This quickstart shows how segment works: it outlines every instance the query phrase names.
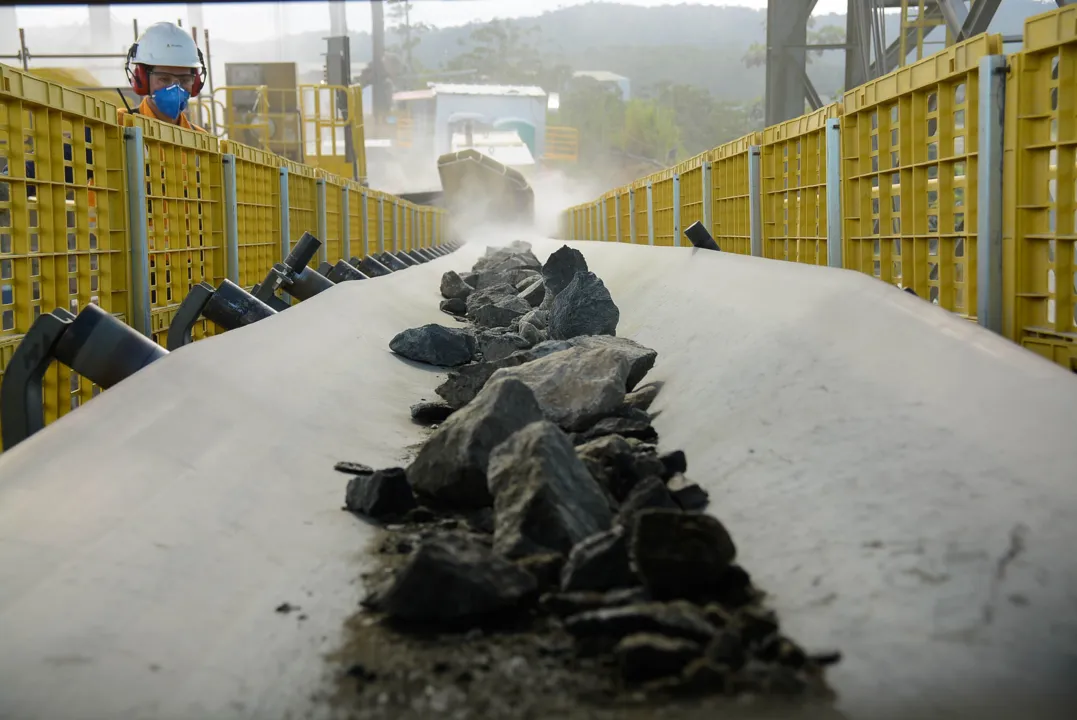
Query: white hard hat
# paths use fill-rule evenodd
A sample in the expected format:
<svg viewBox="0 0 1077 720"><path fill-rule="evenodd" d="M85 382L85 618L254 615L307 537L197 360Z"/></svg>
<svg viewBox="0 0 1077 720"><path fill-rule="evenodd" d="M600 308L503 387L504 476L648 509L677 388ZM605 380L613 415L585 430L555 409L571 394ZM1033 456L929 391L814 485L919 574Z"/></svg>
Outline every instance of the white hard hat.
<svg viewBox="0 0 1077 720"><path fill-rule="evenodd" d="M138 39L131 61L138 64L167 67L181 67L199 69L202 65L199 52L193 38L178 26L167 22L161 22L150 25Z"/></svg>

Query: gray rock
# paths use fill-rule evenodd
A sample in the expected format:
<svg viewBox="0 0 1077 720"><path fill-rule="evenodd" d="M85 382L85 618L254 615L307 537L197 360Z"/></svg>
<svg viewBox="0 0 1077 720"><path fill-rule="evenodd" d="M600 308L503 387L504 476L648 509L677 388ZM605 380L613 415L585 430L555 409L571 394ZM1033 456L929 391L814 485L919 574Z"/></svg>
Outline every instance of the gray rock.
<svg viewBox="0 0 1077 720"><path fill-rule="evenodd" d="M674 638L652 633L640 633L623 638L614 651L624 680L629 683L636 684L659 678L678 675L688 663L702 656L703 649L700 643L680 638Z"/></svg>
<svg viewBox="0 0 1077 720"><path fill-rule="evenodd" d="M660 509L680 511L681 507L676 501L668 488L659 477L654 476L644 479L634 486L622 503L617 518L617 522L628 527L632 527L636 517L641 511L652 509Z"/></svg>
<svg viewBox="0 0 1077 720"><path fill-rule="evenodd" d="M521 338L524 340L528 347L544 342L547 338L545 332L539 329L531 323L521 320L519 333Z"/></svg>
<svg viewBox="0 0 1077 720"><path fill-rule="evenodd" d="M492 303L477 307L474 311L470 311L468 316L477 326L487 328L506 327L529 311L530 307L527 302L517 297L507 297L496 300Z"/></svg>
<svg viewBox="0 0 1077 720"><path fill-rule="evenodd" d="M537 278L541 279L539 272L533 269L512 265L513 259L509 259L478 274L476 290L505 283L512 285L515 290L519 290L519 285L525 281L529 284Z"/></svg>
<svg viewBox="0 0 1077 720"><path fill-rule="evenodd" d="M618 527L589 537L574 546L561 573L561 588L562 592L587 591L595 591L602 592L620 588L631 588L639 584L629 565L626 536L623 528Z"/></svg>
<svg viewBox="0 0 1077 720"><path fill-rule="evenodd" d="M467 407L458 410L437 429L423 446L407 471L414 492L434 505L464 509L491 506L492 500L487 484L487 468L491 451L519 429L542 419L542 411L531 390L521 382L510 378L489 384Z"/></svg>
<svg viewBox="0 0 1077 720"><path fill-rule="evenodd" d="M521 318L521 323L525 322L529 323L542 331L547 328L549 317L547 313L537 309L534 309Z"/></svg>
<svg viewBox="0 0 1077 720"><path fill-rule="evenodd" d="M550 552L566 554L582 539L609 528L612 517L608 504L600 489L577 457L566 435L551 422L538 422L521 429L490 452L488 465L489 491L494 498L495 521L494 550L507 557L517 558ZM496 385L510 381L495 379L491 384Z"/></svg>
<svg viewBox="0 0 1077 720"><path fill-rule="evenodd" d="M647 469L638 467L636 454L624 438L614 435L599 438L576 447L577 454L595 479L617 503L624 501L631 491L644 477L648 477Z"/></svg>
<svg viewBox="0 0 1077 720"><path fill-rule="evenodd" d="M442 296L447 299L453 299L466 300L469 295L473 292L475 288L466 282L454 271L449 271L444 273L441 280L440 289Z"/></svg>
<svg viewBox="0 0 1077 720"><path fill-rule="evenodd" d="M638 388L626 395L625 404L627 408L644 411L649 410L655 400L656 400L661 389L661 383L649 383L648 385Z"/></svg>
<svg viewBox="0 0 1077 720"><path fill-rule="evenodd" d="M442 312L458 317L462 317L466 316L467 310L467 306L464 300L457 298L442 300L439 305Z"/></svg>
<svg viewBox="0 0 1077 720"><path fill-rule="evenodd" d="M518 292L522 292L530 287L537 282L541 282L542 280L540 272L532 270L524 270L520 273L523 273L519 281L514 284Z"/></svg>
<svg viewBox="0 0 1077 720"><path fill-rule="evenodd" d="M653 367L657 358L657 352L630 339L611 336L580 336L566 340L552 339L532 349L531 353L535 358L574 347L591 349L604 348L614 350L626 358L630 363L630 370L625 390L632 390L646 375Z"/></svg>
<svg viewBox="0 0 1077 720"><path fill-rule="evenodd" d="M619 310L602 281L594 273L580 272L563 291L556 296L552 304L549 327L551 339L567 339L579 336L598 335L615 335L619 319Z"/></svg>
<svg viewBox="0 0 1077 720"><path fill-rule="evenodd" d="M410 411L412 420L423 425L436 425L442 423L454 412L455 409L445 403L429 402L424 401L411 406Z"/></svg>
<svg viewBox="0 0 1077 720"><path fill-rule="evenodd" d="M510 285L506 283L502 283L488 287L476 291L469 296L466 301L467 313L469 317L475 312L481 308L507 298L516 296L515 289Z"/></svg>
<svg viewBox="0 0 1077 720"><path fill-rule="evenodd" d="M630 556L634 566L644 585L657 598L692 598L712 596L722 590L723 581L736 555L736 548L728 532L717 519L709 515L659 509L647 509L637 514L631 527Z"/></svg>
<svg viewBox="0 0 1077 720"><path fill-rule="evenodd" d="M566 629L576 638L603 637L618 640L629 635L640 633L653 633L671 637L681 638L701 643L708 643L716 633L716 629L708 622L699 608L685 600L667 603L653 602L596 610L569 617L566 622Z"/></svg>
<svg viewBox="0 0 1077 720"><path fill-rule="evenodd" d="M622 355L611 349L588 350L581 348L575 348L521 365L500 369L491 376L491 382L500 378L516 378L531 388L548 418L567 430L579 430L589 427L602 417L618 408L623 403L625 383L631 365Z"/></svg>
<svg viewBox="0 0 1077 720"><path fill-rule="evenodd" d="M561 617L567 617L590 611L645 603L651 600L642 587L635 587L605 592L581 592L553 593L545 595L540 599L540 603L545 610Z"/></svg>
<svg viewBox="0 0 1077 720"><path fill-rule="evenodd" d="M367 474L357 474L348 482L345 505L349 511L377 519L401 516L417 506L416 501L404 470L400 468L391 468Z"/></svg>
<svg viewBox="0 0 1077 720"><path fill-rule="evenodd" d="M474 272L467 272L460 275L462 280L473 288L477 282L478 273Z"/></svg>
<svg viewBox="0 0 1077 720"><path fill-rule="evenodd" d="M449 328L434 324L429 324L421 327L408 329L396 335L390 343L390 349L395 353L410 360L443 367L452 367L466 364L471 361L476 350L476 339L469 331Z"/></svg>
<svg viewBox="0 0 1077 720"><path fill-rule="evenodd" d="M587 262L581 252L565 245L552 253L542 267L542 276L551 295L555 297L568 287L578 272L588 272Z"/></svg>
<svg viewBox="0 0 1077 720"><path fill-rule="evenodd" d="M658 436L649 419L628 418L617 416L610 416L602 419L578 435L576 439L577 444L605 436L616 435L626 438L633 438L648 442L657 442Z"/></svg>
<svg viewBox="0 0 1077 720"><path fill-rule="evenodd" d="M446 381L436 388L435 392L447 402L451 407L460 408L470 403L482 389L494 372L503 367L509 365L509 358L496 362L483 362L466 365L450 372Z"/></svg>
<svg viewBox="0 0 1077 720"><path fill-rule="evenodd" d="M565 556L559 553L544 553L537 555L532 555L516 561L517 565L531 573L535 577L539 591L544 592L558 587L562 570L565 563Z"/></svg>
<svg viewBox="0 0 1077 720"><path fill-rule="evenodd" d="M484 331L478 335L478 350L482 353L484 361L495 362L502 360L517 351L529 348L532 345L519 335L512 333L503 333Z"/></svg>
<svg viewBox="0 0 1077 720"><path fill-rule="evenodd" d="M536 308L542 304L547 292L544 283L541 278L528 285L520 291L519 297L528 303L529 307Z"/></svg>
<svg viewBox="0 0 1077 720"><path fill-rule="evenodd" d="M518 245L512 245L505 247L493 247L487 248L485 254L475 264L473 269L477 273L484 272L509 262L512 267L531 268L537 270L541 269L542 264L534 255L529 245L525 248L525 243Z"/></svg>
<svg viewBox="0 0 1077 720"><path fill-rule="evenodd" d="M536 581L530 573L497 556L481 543L462 536L446 535L432 538L421 544L405 565L398 571L391 584L377 599L375 607L394 619L416 622L458 622L478 619L495 613L524 609L526 600L536 592Z"/></svg>

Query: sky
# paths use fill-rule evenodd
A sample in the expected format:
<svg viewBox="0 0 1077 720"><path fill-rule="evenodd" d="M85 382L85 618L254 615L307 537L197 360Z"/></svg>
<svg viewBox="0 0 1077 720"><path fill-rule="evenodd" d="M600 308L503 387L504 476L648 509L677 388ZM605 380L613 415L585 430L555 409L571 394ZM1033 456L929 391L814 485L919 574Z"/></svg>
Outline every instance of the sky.
<svg viewBox="0 0 1077 720"><path fill-rule="evenodd" d="M262 40L274 38L281 26L291 33L329 29L329 11L327 2L285 2L279 18L276 3L208 4L202 6L204 22L212 37L230 40ZM586 3L578 0L414 0L414 21L443 27L501 18L534 16L563 7ZM78 6L47 6L43 3L16 6L18 27L35 28L71 24L88 18L88 8ZM112 5L111 12L116 23L128 27L136 17L142 27L152 22L182 19L185 26L190 26L187 4ZM618 0L622 3L640 6L656 6L681 4L732 5L763 9L767 0ZM369 6L367 2L351 1L346 3L348 30L353 31L369 31L371 23ZM815 13L845 12L846 0L819 0Z"/></svg>

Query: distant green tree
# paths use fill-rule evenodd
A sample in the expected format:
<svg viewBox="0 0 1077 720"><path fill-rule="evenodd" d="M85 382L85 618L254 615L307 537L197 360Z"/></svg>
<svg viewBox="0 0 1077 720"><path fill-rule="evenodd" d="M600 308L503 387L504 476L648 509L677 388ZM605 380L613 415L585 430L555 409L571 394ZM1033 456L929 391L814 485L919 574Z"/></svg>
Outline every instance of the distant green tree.
<svg viewBox="0 0 1077 720"><path fill-rule="evenodd" d="M580 152L585 156L603 153L622 144L625 121L625 106L619 88L587 77L574 78L560 98L560 108L557 122L577 128L580 135Z"/></svg>
<svg viewBox="0 0 1077 720"><path fill-rule="evenodd" d="M431 27L423 23L412 21L413 3L408 0L388 0L388 18L397 40L392 47L392 52L400 58L403 74L412 76L422 71L415 57L415 50L421 42L422 35L430 31Z"/></svg>
<svg viewBox="0 0 1077 720"><path fill-rule="evenodd" d="M534 26L522 27L514 23L508 23L501 20L494 20L474 29L466 39L460 39L459 44L467 49L445 63L445 69L450 71L475 70L475 80L495 83L512 84L529 84L538 82L544 71L541 54L537 46L538 29Z"/></svg>
<svg viewBox="0 0 1077 720"><path fill-rule="evenodd" d="M621 149L631 155L655 161L667 165L674 165L682 151L681 144L681 132L676 122L676 116L672 109L653 100L634 99L625 104L624 123L621 139Z"/></svg>

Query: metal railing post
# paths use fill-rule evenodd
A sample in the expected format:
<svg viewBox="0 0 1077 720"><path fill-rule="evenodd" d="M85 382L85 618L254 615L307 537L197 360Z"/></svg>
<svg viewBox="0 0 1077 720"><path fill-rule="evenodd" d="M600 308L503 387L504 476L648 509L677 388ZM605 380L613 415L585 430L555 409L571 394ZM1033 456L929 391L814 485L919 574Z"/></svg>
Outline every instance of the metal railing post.
<svg viewBox="0 0 1077 720"><path fill-rule="evenodd" d="M280 262L283 262L287 257L290 251L290 230L289 195L288 178L289 172L287 166L280 168L280 189L281 207L280 230Z"/></svg>
<svg viewBox="0 0 1077 720"><path fill-rule="evenodd" d="M234 154L223 154L222 159L223 169L224 215L225 235L226 277L238 286L240 282L239 250L238 245L238 214L237 183L235 159Z"/></svg>
<svg viewBox="0 0 1077 720"><path fill-rule="evenodd" d="M130 245L131 286L129 311L132 327L144 336L152 338L153 334L151 315L152 306L151 302L148 248L148 210L147 206L143 132L140 127L124 128L124 141L126 146L127 188L129 196L128 213L128 222Z"/></svg>
<svg viewBox="0 0 1077 720"><path fill-rule="evenodd" d="M838 268L843 267L843 224L842 207L840 118L827 119L826 130L826 190L827 204L826 208L827 218L827 266Z"/></svg>
<svg viewBox="0 0 1077 720"><path fill-rule="evenodd" d="M361 204L360 211L360 218L362 226L362 250L356 255L361 259L368 255L369 245L368 199L365 189L361 189L359 194Z"/></svg>
<svg viewBox="0 0 1077 720"><path fill-rule="evenodd" d="M1006 71L1006 56L990 55L981 58L979 69L979 110L977 228L977 318L980 326L997 333L1003 333L1003 189L1004 127Z"/></svg>
<svg viewBox="0 0 1077 720"><path fill-rule="evenodd" d="M713 186L713 167L711 162L704 162L702 166L702 223L709 233L714 234L713 223L713 204L712 200Z"/></svg>
<svg viewBox="0 0 1077 720"><path fill-rule="evenodd" d="M341 251L342 259L347 262L352 257L350 231L351 233L350 220L350 193L347 187L341 187L341 230L342 234L341 243Z"/></svg>
<svg viewBox="0 0 1077 720"><path fill-rule="evenodd" d="M328 262L328 230L327 211L326 204L327 200L326 195L326 183L324 179L317 179L316 184L316 198L317 220L318 236L321 243L318 253L318 259L320 263Z"/></svg>
<svg viewBox="0 0 1077 720"><path fill-rule="evenodd" d="M647 188L647 206L648 228L648 244L652 246L655 244L655 228L654 213L653 190L653 184L648 181Z"/></svg>
<svg viewBox="0 0 1077 720"><path fill-rule="evenodd" d="M385 204L384 197L380 197L378 200L377 225L378 229L378 252L383 254L386 250L385 225Z"/></svg>
<svg viewBox="0 0 1077 720"><path fill-rule="evenodd" d="M673 200L673 244L676 248L681 246L681 198L680 175L675 173L672 178Z"/></svg>
<svg viewBox="0 0 1077 720"><path fill-rule="evenodd" d="M762 210L761 193L761 147L754 145L749 148L749 197L750 219L750 247L751 255L763 258Z"/></svg>

